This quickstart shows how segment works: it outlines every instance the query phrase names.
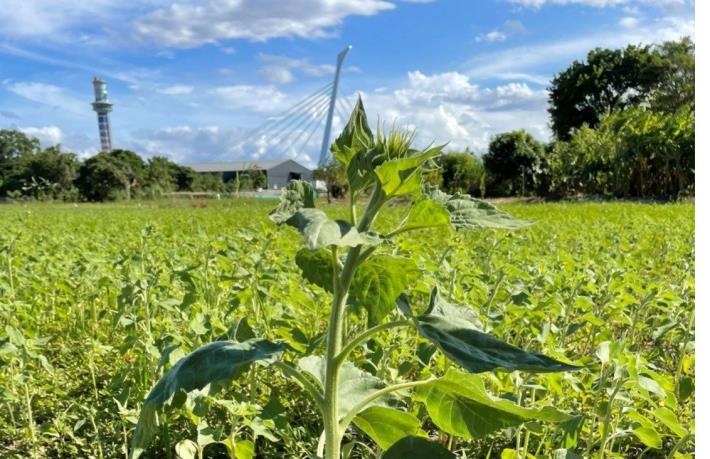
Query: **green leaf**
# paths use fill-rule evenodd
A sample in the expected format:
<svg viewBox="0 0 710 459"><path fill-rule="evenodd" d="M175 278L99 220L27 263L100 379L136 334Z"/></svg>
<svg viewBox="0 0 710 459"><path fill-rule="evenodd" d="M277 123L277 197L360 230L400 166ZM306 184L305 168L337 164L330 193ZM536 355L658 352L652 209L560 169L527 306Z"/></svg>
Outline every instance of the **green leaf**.
<svg viewBox="0 0 710 459"><path fill-rule="evenodd" d="M571 416L548 406L540 408L524 408L510 401L493 397L486 392L481 377L451 369L444 376L424 385L417 387L414 394L414 399L424 403L433 422L446 432L466 439L479 438L504 428L517 426L527 421L534 420L558 423L570 420Z"/></svg>
<svg viewBox="0 0 710 459"><path fill-rule="evenodd" d="M451 223L455 229L477 229L486 228L515 229L528 226L532 223L516 219L507 213L499 210L494 206L486 202L461 193L457 193L453 195L448 194L436 189L430 189L425 192L426 196L444 206L447 210L450 216Z"/></svg>
<svg viewBox="0 0 710 459"><path fill-rule="evenodd" d="M353 419L354 424L372 439L381 449L387 449L399 440L407 436L416 435L419 431L420 421L416 416L396 409L377 406L372 406L361 412Z"/></svg>
<svg viewBox="0 0 710 459"><path fill-rule="evenodd" d="M419 273L418 267L412 259L387 255L377 255L369 258L356 271L351 290L355 304L367 310L368 314L368 324L371 326L382 322L389 312L395 308L397 299L411 283L415 281Z"/></svg>
<svg viewBox="0 0 710 459"><path fill-rule="evenodd" d="M283 345L259 339L252 339L241 343L232 341L217 341L199 348L177 362L158 382L149 393L144 401L132 440L131 458L137 458L151 442L159 425L158 410L162 408L175 408L184 405L189 392L201 390L212 384L227 382L235 379L246 370L251 363L257 361L272 361L283 351Z"/></svg>
<svg viewBox="0 0 710 459"><path fill-rule="evenodd" d="M680 423L676 415L672 411L665 407L658 407L653 411L654 416L660 420L664 425L676 435L681 438L688 434L688 432Z"/></svg>
<svg viewBox="0 0 710 459"><path fill-rule="evenodd" d="M659 449L662 445L662 441L661 437L656 430L650 427L639 427L635 429L634 428L633 432L641 442L647 446L655 449Z"/></svg>
<svg viewBox="0 0 710 459"><path fill-rule="evenodd" d="M373 135L368 123L364 107L361 98L359 97L348 122L342 132L331 146L331 151L337 160L347 167L357 152L366 150L373 142Z"/></svg>
<svg viewBox="0 0 710 459"><path fill-rule="evenodd" d="M428 160L440 154L443 146L439 146L412 156L408 156L396 159L389 160L375 168L375 173L386 196L389 198L411 194L417 196L421 190L421 166Z"/></svg>
<svg viewBox="0 0 710 459"><path fill-rule="evenodd" d="M439 296L438 287L432 293L428 310L414 319L420 334L435 343L446 356L472 373L478 373L500 369L508 371L517 370L532 372L550 372L575 370L581 368L561 362L536 352L529 352L509 344L483 331L475 313L468 307L448 303ZM405 296L401 296L397 303L406 316L413 317Z"/></svg>
<svg viewBox="0 0 710 459"><path fill-rule="evenodd" d="M411 230L440 227L446 227L450 225L450 220L449 213L443 205L431 199L425 199L417 201L412 207L402 229Z"/></svg>
<svg viewBox="0 0 710 459"><path fill-rule="evenodd" d="M577 454L573 451L568 449L556 449L558 450L554 450L553 454L552 459L583 459L582 456L581 456Z"/></svg>
<svg viewBox="0 0 710 459"><path fill-rule="evenodd" d="M327 250L323 249L315 251L304 248L297 252L295 260L302 272L303 276L310 282L332 293L333 287L333 271L331 254Z"/></svg>
<svg viewBox="0 0 710 459"><path fill-rule="evenodd" d="M409 436L400 440L387 450L382 457L382 459L455 459L455 455L440 444L420 437L413 436Z"/></svg>
<svg viewBox="0 0 710 459"><path fill-rule="evenodd" d="M270 211L269 218L277 224L281 224L286 222L299 210L305 208L315 208L314 195L314 191L310 183L304 181L296 180L290 182L281 193L280 202L274 210Z"/></svg>
<svg viewBox="0 0 710 459"><path fill-rule="evenodd" d="M194 459L198 451L198 446L192 441L188 439L184 439L175 444L175 452L178 459Z"/></svg>
<svg viewBox="0 0 710 459"><path fill-rule="evenodd" d="M315 250L330 246L347 247L354 247L360 245L379 245L382 241L377 235L370 233L360 233L347 222L339 220L331 220L321 209L301 209L285 222L297 228L301 232L304 237L305 243L310 250Z"/></svg>
<svg viewBox="0 0 710 459"><path fill-rule="evenodd" d="M360 402L381 388L385 387L385 383L381 380L359 369L349 362L344 362L341 367L339 375L338 410L338 415L341 419ZM300 359L297 364L302 370L313 376L318 383L323 387L325 378L326 366L324 357L312 355ZM384 406L390 398L386 397L382 397L367 405L365 408L375 405Z"/></svg>
<svg viewBox="0 0 710 459"><path fill-rule="evenodd" d="M230 456L236 459L253 459L255 451L255 447L253 442L249 440L237 440L233 445L231 439L228 438L222 441L222 442L227 448L231 453Z"/></svg>

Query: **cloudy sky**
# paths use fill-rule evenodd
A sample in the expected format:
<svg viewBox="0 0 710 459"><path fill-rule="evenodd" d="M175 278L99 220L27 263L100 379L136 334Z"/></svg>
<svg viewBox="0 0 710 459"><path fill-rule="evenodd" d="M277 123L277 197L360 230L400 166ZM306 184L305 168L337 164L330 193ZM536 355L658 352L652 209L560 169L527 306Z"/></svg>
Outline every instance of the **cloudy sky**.
<svg viewBox="0 0 710 459"><path fill-rule="evenodd" d="M258 128L332 81L336 53L350 43L353 47L345 62L341 83L342 111L361 93L371 121L416 128L419 143L446 142L453 148L468 148L482 153L493 134L523 127L542 140L549 138L546 89L552 76L595 47L614 47L694 36L693 0L192 0L0 0L0 128L17 128L39 138L44 145L58 144L85 157L96 152L99 145L96 118L89 105L93 96L91 82L95 75L106 80L114 110L112 117L114 147L132 149L146 156L163 155L182 163L291 156L311 166L317 161L322 137L320 119L295 118L292 137L285 139ZM335 116L336 129L343 124L341 117Z"/></svg>

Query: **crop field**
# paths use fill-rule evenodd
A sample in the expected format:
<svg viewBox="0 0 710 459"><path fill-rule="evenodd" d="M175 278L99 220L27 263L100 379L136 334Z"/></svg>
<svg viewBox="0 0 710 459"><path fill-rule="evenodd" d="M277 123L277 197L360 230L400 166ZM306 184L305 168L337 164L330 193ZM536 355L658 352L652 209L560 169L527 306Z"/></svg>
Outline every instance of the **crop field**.
<svg viewBox="0 0 710 459"><path fill-rule="evenodd" d="M360 414L343 434L343 458L377 458L403 435L424 436L461 458L685 458L694 456L694 204L588 203L501 204L500 209L535 224L515 230L493 229L459 232L444 227L407 233L388 243L387 251L415 262L419 271L407 274L405 288L414 306L425 305L434 286L447 301L470 308L485 331L506 342L582 368L572 371L540 373L494 371L464 376L469 393L480 386L479 399L458 397L436 411L431 391L415 389L398 392L388 407L375 406ZM327 290L304 279L295 260L303 242L294 228L280 228L266 217L277 201L235 200L90 205L11 205L0 207L0 457L70 457L127 458L143 401L153 385L187 354L205 344L227 337L240 341L254 336L282 343L288 350L278 358L291 363L308 354L324 355L331 296ZM156 414L162 420L142 457L313 458L323 429L316 406L296 381L282 377L288 366L253 365L233 380ZM412 328L391 328L372 337L349 356L362 381L377 378L388 385L460 373L459 366ZM364 310L351 306L345 320L345 335L352 336L367 328ZM388 205L374 225L377 230L391 228L405 212L405 206ZM318 202L330 217L347 218L349 207ZM384 311L388 319L403 320L401 311Z"/></svg>

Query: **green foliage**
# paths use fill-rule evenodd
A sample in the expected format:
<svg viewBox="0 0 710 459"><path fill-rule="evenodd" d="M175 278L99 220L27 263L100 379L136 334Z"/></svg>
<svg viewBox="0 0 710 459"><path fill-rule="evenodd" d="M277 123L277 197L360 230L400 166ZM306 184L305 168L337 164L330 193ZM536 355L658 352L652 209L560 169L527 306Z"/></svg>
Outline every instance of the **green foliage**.
<svg viewBox="0 0 710 459"><path fill-rule="evenodd" d="M414 317L406 297L399 298L398 304L406 316L414 319L417 329L421 335L436 344L447 357L472 373L478 373L500 369L509 371L516 370L535 372L569 371L580 368L560 362L539 353L526 351L506 343L482 331L479 320L469 307L451 304L443 299L436 288L432 291L428 309L422 314Z"/></svg>
<svg viewBox="0 0 710 459"><path fill-rule="evenodd" d="M481 179L485 172L482 160L471 152L467 151L463 152L448 152L440 157L442 182L440 188L449 193L455 193L459 192L469 194L481 195Z"/></svg>
<svg viewBox="0 0 710 459"><path fill-rule="evenodd" d="M384 453L382 459L454 459L455 455L439 444L419 437L409 436L400 440Z"/></svg>
<svg viewBox="0 0 710 459"><path fill-rule="evenodd" d="M605 114L644 102L649 102L665 110L672 110L694 100L694 46L688 38L678 42L667 42L659 46L640 46L630 45L623 49L594 49L588 53L586 62L574 61L572 65L554 78L550 90L550 109L552 129L558 140L569 140L572 131L585 125L594 129Z"/></svg>
<svg viewBox="0 0 710 459"><path fill-rule="evenodd" d="M491 141L487 153L483 155L483 162L486 169L490 174L494 193L509 195L513 194L524 195L534 190L540 181L543 165L543 147L541 143L534 139L532 135L523 130L517 130L496 135Z"/></svg>
<svg viewBox="0 0 710 459"><path fill-rule="evenodd" d="M695 118L693 110L687 107L676 112L666 114L640 108L633 108L604 117L596 130L585 127L575 131L569 142L555 144L548 155L552 180L552 188L559 194L583 193L626 198L637 197L674 198L694 191L695 169Z"/></svg>
<svg viewBox="0 0 710 459"><path fill-rule="evenodd" d="M224 457L277 459L305 456L315 451L323 428L317 405L281 365L295 366L303 356L326 356L325 338L332 294L304 279L293 259L297 253L324 254L322 263L333 275L330 250L310 251L292 229L277 230L266 215L274 203L251 200L221 200L195 208L188 202L150 202L76 206L32 204L0 207L0 220L5 230L0 240L0 437L13 439L6 449L10 457L126 457L141 404L153 385L192 350L222 338L244 342L256 336L291 346L269 366L253 365L233 382L218 383L222 390L193 391L179 408L162 407L155 439L141 457L166 457L179 446L209 458ZM351 457L378 458L386 444L412 434L433 439L439 450L461 457L580 457L633 457L661 437L660 449L649 449L645 455L660 456L692 457L694 446L694 240L694 204L688 204L591 203L504 204L505 211L536 224L514 232L499 230L449 231L446 226L406 231L390 238L372 254L409 258L419 268L419 278L405 288L417 316L425 313L432 285L439 285L440 297L455 305L465 305L464 320L478 320L481 330L509 344L587 367L583 370L564 374L494 371L471 376L411 326L385 327L408 320L395 311L351 351L346 365L381 381L374 388L419 383L391 393L356 415L344 435L343 448ZM416 400L429 383L456 368L467 378L480 378L490 399L536 412L550 409L578 415L566 422L533 420L467 440L438 428L423 401ZM380 210L374 228L385 235L409 214L407 207L397 203ZM368 330L366 312L347 302L344 336L351 340ZM349 215L347 205L323 206L330 219ZM305 373L315 387L321 384ZM475 406L459 395L456 400Z"/></svg>

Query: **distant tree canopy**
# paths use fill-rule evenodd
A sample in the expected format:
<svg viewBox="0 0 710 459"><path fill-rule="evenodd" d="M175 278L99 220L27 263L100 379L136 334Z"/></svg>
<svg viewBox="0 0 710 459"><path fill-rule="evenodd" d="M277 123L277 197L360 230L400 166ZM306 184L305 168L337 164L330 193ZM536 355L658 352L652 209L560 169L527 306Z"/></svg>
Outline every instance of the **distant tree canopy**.
<svg viewBox="0 0 710 459"><path fill-rule="evenodd" d="M153 197L168 191L185 191L199 185L212 185L191 169L177 164L163 157L152 157L146 162L135 152L120 149L99 153L81 162L74 153L62 151L59 145L42 149L37 139L28 136L21 131L0 129L0 197L43 199L102 201L140 197ZM219 187L224 186L219 178Z"/></svg>
<svg viewBox="0 0 710 459"><path fill-rule="evenodd" d="M586 62L575 61L551 81L549 100L552 132L558 139L569 140L572 130L586 124L590 128L596 127L602 117L610 112L643 103L664 111L674 111L685 104L692 103L694 96L694 43L687 38L677 42L667 42L661 45L649 46L630 45L623 49L594 49L588 53Z"/></svg>
<svg viewBox="0 0 710 459"><path fill-rule="evenodd" d="M446 191L450 193L460 192L481 195L481 181L485 174L485 170L482 162L480 158L468 150L463 152L450 152L442 155L440 159L441 165L441 187Z"/></svg>
<svg viewBox="0 0 710 459"><path fill-rule="evenodd" d="M488 152L483 155L483 163L486 169L492 175L491 180L495 185L494 190L495 194L513 194L524 195L533 191L542 170L544 146L530 134L523 129L496 135L489 144Z"/></svg>

